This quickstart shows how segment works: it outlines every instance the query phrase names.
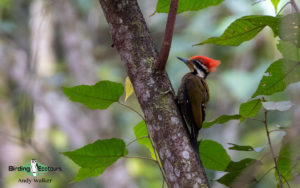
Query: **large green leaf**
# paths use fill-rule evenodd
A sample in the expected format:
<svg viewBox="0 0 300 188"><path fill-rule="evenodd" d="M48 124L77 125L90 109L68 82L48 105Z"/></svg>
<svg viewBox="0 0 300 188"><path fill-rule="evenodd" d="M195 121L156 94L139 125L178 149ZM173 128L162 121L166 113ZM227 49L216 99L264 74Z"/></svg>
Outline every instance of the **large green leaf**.
<svg viewBox="0 0 300 188"><path fill-rule="evenodd" d="M83 104L87 107L91 109L105 109L109 107L112 103L117 102L124 91L122 84L109 81L101 81L92 86L86 85L81 85L73 87L63 87L64 93L68 96L71 101L75 102L79 102Z"/></svg>
<svg viewBox="0 0 300 188"><path fill-rule="evenodd" d="M284 58L290 60L295 61L299 61L300 59L300 48L298 48L293 44L287 41L279 40L279 43L277 44L277 48L281 53Z"/></svg>
<svg viewBox="0 0 300 188"><path fill-rule="evenodd" d="M248 167L256 162L256 164L260 164L260 162L254 159L248 158L246 158L242 160L237 162L231 161L227 167L225 171L227 172L229 172L217 180L220 183L225 185L229 187L236 181L239 180L239 182L241 185L244 180L246 184L247 183L250 183L249 180L251 181L255 181L255 179L252 174L250 174L246 176L246 180L242 179L239 179L239 176L242 175L243 171ZM249 177L250 175L251 179Z"/></svg>
<svg viewBox="0 0 300 188"><path fill-rule="evenodd" d="M289 14L283 17L282 17L280 25L280 32L279 36L282 40L291 42L292 43L298 47L300 47L300 14L298 13L294 13L296 14Z"/></svg>
<svg viewBox="0 0 300 188"><path fill-rule="evenodd" d="M203 164L205 168L211 169L213 170L224 171L227 167L231 160L230 156L228 155L226 151L221 144L211 140L203 140L205 141L201 141L199 145L199 154L201 158Z"/></svg>
<svg viewBox="0 0 300 188"><path fill-rule="evenodd" d="M242 171L249 166L255 162L259 163L260 162L256 160L251 158L246 158L242 160L237 162L233 161L230 162L225 171L228 172L234 172L238 171L240 172Z"/></svg>
<svg viewBox="0 0 300 188"><path fill-rule="evenodd" d="M236 120L241 118L241 116L239 115L223 115L219 117L213 121L208 122L204 122L202 126L202 128L208 128L213 125L216 124L223 124L231 120Z"/></svg>
<svg viewBox="0 0 300 188"><path fill-rule="evenodd" d="M245 120L243 119L245 118L252 117L256 116L260 109L261 109L262 105L262 103L260 99L253 99L255 100L251 100L245 103L243 103L240 105L239 114L242 116L241 121Z"/></svg>
<svg viewBox="0 0 300 188"><path fill-rule="evenodd" d="M206 7L218 5L225 0L200 0L202 1L196 0L179 0L177 13L179 13L187 11L195 11L206 8ZM158 0L156 7L156 12L161 13L168 13L169 11L170 4L170 0Z"/></svg>
<svg viewBox="0 0 300 188"><path fill-rule="evenodd" d="M291 180L300 176L300 162L299 164L300 158L300 139L299 132L295 131L289 131L285 136L282 141L282 145L279 154L277 162L278 168L280 172L280 173L284 178L281 179L285 182ZM279 180L277 174L275 173L277 180Z"/></svg>
<svg viewBox="0 0 300 188"><path fill-rule="evenodd" d="M75 176L75 181L80 181L85 178L90 177L94 177L100 175L107 167L111 165L120 158L127 155L128 151L123 140L115 138L110 139L99 140L91 144L85 146L76 150L62 153L69 158L81 167L76 177Z"/></svg>
<svg viewBox="0 0 300 188"><path fill-rule="evenodd" d="M289 181L292 177L292 173L291 175L292 169L292 149L289 143L285 145L284 144L281 148L277 162L278 169L280 173L284 178L283 177L283 181ZM279 180L278 176L277 176L276 172L275 172L277 180Z"/></svg>
<svg viewBox="0 0 300 188"><path fill-rule="evenodd" d="M256 36L264 27L268 26L272 29L275 36L277 36L279 31L278 30L280 18L269 16L252 15L250 16L246 16L238 19L232 23L230 25L220 37L213 37L206 40L196 45L202 45L208 43L212 43L220 45L226 45L237 46L241 44L243 42L250 40Z"/></svg>
<svg viewBox="0 0 300 188"><path fill-rule="evenodd" d="M133 128L134 132L135 135L138 140L138 144L139 143L142 145L146 146L149 150L151 154L151 157L154 159L156 159L153 147L148 137L146 137L145 136L148 136L148 133L147 128L145 122L146 121L142 121L139 123ZM144 137L145 137L146 138L142 138Z"/></svg>
<svg viewBox="0 0 300 188"><path fill-rule="evenodd" d="M265 72L264 76L260 82L258 87L252 97L255 97L259 95L271 95L274 93L282 91L290 84L296 82L300 81L300 63L297 62L284 59L280 59L271 64Z"/></svg>

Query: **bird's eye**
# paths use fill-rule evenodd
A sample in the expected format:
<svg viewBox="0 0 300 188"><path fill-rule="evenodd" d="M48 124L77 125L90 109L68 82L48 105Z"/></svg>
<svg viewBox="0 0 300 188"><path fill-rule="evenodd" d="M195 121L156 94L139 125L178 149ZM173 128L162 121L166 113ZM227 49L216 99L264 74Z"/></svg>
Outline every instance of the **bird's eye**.
<svg viewBox="0 0 300 188"><path fill-rule="evenodd" d="M198 64L203 64L201 61L197 60L193 60L193 63L197 65L197 64L200 65Z"/></svg>

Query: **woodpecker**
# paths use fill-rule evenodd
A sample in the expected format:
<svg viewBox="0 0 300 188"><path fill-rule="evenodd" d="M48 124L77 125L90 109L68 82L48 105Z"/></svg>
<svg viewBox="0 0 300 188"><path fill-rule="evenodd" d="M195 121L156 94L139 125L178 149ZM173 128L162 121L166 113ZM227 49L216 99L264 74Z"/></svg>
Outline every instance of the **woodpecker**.
<svg viewBox="0 0 300 188"><path fill-rule="evenodd" d="M220 61L216 60L203 56L194 56L188 59L178 57L178 59L185 63L191 71L183 76L177 95L177 101L185 122L189 125L191 130L190 133L191 140L195 147L197 147L197 139L199 131L205 118L205 112L207 104L209 100L209 89L207 84L205 80L209 73L214 72L216 68L220 63Z"/></svg>

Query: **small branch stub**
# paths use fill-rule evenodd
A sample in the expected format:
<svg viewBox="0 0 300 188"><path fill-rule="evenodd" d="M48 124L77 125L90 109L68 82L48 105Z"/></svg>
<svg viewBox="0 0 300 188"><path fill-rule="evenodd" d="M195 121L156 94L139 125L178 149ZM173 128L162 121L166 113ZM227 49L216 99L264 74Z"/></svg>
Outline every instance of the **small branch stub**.
<svg viewBox="0 0 300 188"><path fill-rule="evenodd" d="M160 51L159 56L155 64L155 68L160 71L164 71L166 66L166 65L170 50L173 36L175 23L176 19L176 16L178 8L178 1L180 0L171 0L169 12L167 21L166 26L163 43Z"/></svg>

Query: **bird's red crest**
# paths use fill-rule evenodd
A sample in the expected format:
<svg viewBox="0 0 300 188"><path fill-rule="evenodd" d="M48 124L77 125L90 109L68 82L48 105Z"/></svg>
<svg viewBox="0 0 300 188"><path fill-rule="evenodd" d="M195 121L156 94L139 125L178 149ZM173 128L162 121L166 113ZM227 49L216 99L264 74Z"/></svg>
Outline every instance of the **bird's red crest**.
<svg viewBox="0 0 300 188"><path fill-rule="evenodd" d="M201 62L207 67L209 72L214 72L217 66L219 66L220 62L219 60L215 60L207 57L205 56L194 56L189 59L190 60L197 60Z"/></svg>

